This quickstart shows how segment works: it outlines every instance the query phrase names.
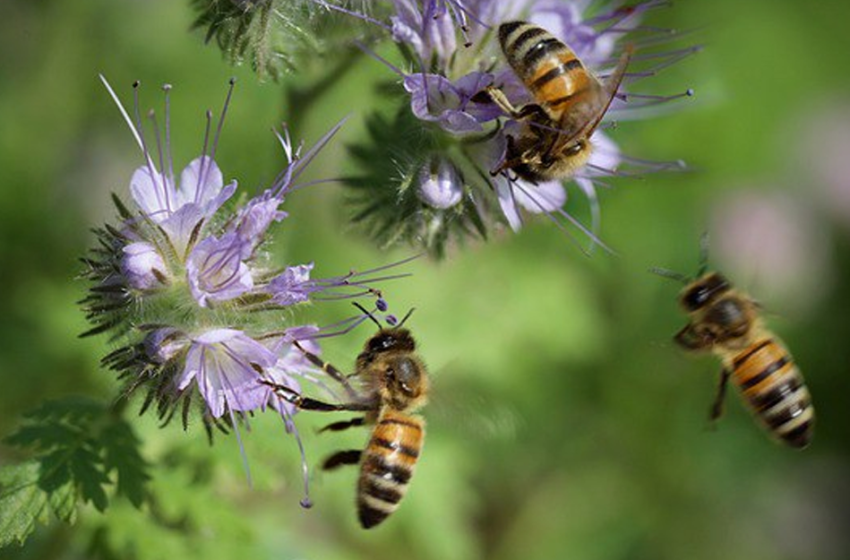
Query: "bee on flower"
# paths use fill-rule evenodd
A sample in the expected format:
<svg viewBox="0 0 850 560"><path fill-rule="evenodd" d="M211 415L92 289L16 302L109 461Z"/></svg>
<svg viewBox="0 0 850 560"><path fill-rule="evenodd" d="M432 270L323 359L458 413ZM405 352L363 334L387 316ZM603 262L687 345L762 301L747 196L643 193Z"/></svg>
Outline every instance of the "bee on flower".
<svg viewBox="0 0 850 560"><path fill-rule="evenodd" d="M382 27L401 50L403 64L394 64L363 47L397 75L400 105L394 115L377 112L366 119L372 143L351 149L363 172L348 179L358 210L355 216L385 246L403 239L441 256L450 241L461 242L471 234L485 237L493 223L505 224L515 231L521 229L525 214L546 214L571 237L576 231L598 244L599 209L596 191L609 177L627 176L640 172L682 168L682 162L649 162L625 155L605 130L615 121L656 115L661 104L692 95L692 90L664 97L633 92L634 85L696 51L698 47L669 49L664 45L678 37L673 30L642 25L646 13L667 3L647 0L631 6L582 0L392 0L393 13L386 22L327 0L314 0L326 8L363 19ZM566 210L569 182L588 198L593 224L585 225Z"/></svg>
<svg viewBox="0 0 850 560"><path fill-rule="evenodd" d="M124 384L121 398L143 393L142 413L153 407L164 424L180 413L185 427L193 410L199 411L210 438L214 427L238 433L238 423L247 413L272 408L281 415L287 431L293 433L301 446L293 420L296 410L261 382L270 381L298 392L303 381L323 386L322 373L304 357L304 351L319 354L318 338L334 335L313 325L292 324L292 308L305 302L381 295L373 284L404 275L379 274L387 267L326 278L312 278L313 262L279 267L262 250L272 226L288 217L281 207L306 167L342 126L338 123L307 152L293 144L285 127L277 136L286 156L286 165L267 189L233 210L227 204L237 191L236 180L227 182L214 159L233 89L233 80L215 129L209 110L203 152L176 174L170 151L170 86L165 86L165 116L164 141L156 131L154 145L145 138L139 109L138 84L134 84L134 114L131 118L108 83L103 79L141 150L144 161L129 180L130 204L113 194L120 221L95 230L99 243L84 260L87 278L93 283L82 304L92 327L84 336L108 332L121 345L103 359L103 364L118 373ZM349 320L349 327L366 316ZM158 131L153 113L153 130Z"/></svg>

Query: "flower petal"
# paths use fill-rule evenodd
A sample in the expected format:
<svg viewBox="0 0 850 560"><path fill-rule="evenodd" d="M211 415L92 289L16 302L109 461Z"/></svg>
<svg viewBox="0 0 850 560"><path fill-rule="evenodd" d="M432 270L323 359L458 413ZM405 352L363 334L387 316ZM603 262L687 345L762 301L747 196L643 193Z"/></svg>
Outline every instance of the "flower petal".
<svg viewBox="0 0 850 560"><path fill-rule="evenodd" d="M272 279L265 290L273 296L273 300L276 304L285 306L308 301L310 292L311 293L320 289L310 282L310 272L314 266L312 262L310 264L287 267L285 271Z"/></svg>
<svg viewBox="0 0 850 560"><path fill-rule="evenodd" d="M180 184L177 193L178 205L194 204L202 207L215 198L221 193L223 186L223 177L219 168L213 159L208 156L201 156L191 161L181 173Z"/></svg>
<svg viewBox="0 0 850 560"><path fill-rule="evenodd" d="M152 165L144 165L136 169L131 178L130 189L132 198L147 217L158 223L168 218L175 209L176 197L172 183L161 173L155 170Z"/></svg>
<svg viewBox="0 0 850 560"><path fill-rule="evenodd" d="M532 213L548 213L562 207L567 198L565 189L562 183L558 181L554 181L542 182L535 185L518 179L515 183L514 195L517 203L526 210Z"/></svg>
<svg viewBox="0 0 850 560"><path fill-rule="evenodd" d="M196 337L187 353L186 364L178 383L178 389L183 390L189 385L192 379L196 379L200 393L206 402L213 417L221 417L227 408L236 411L250 411L265 406L267 394L266 388L258 382L261 378L259 371L263 371L273 366L277 360L276 354L240 331L232 329L213 329Z"/></svg>
<svg viewBox="0 0 850 560"><path fill-rule="evenodd" d="M250 268L242 260L251 254L251 247L235 233L228 233L220 239L213 236L207 237L196 245L188 257L186 264L187 277L192 295L201 307L206 307L209 301L225 301L242 295L254 287Z"/></svg>
<svg viewBox="0 0 850 560"><path fill-rule="evenodd" d="M121 270L129 285L133 288L141 290L147 290L162 286L160 279L165 277L168 270L162 257L153 245L145 242L136 242L126 245L123 249L123 257L121 261Z"/></svg>

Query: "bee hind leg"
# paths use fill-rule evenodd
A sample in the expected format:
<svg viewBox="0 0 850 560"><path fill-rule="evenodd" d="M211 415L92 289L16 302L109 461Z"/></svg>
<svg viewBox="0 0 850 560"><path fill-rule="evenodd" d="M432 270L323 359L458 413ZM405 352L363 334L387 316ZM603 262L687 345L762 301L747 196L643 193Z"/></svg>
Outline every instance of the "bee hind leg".
<svg viewBox="0 0 850 560"><path fill-rule="evenodd" d="M352 450L347 450L339 451L326 458L322 465L322 470L333 470L341 466L350 465L355 465L359 463L362 454L361 450L354 449Z"/></svg>
<svg viewBox="0 0 850 560"><path fill-rule="evenodd" d="M721 373L720 380L718 385L716 397L711 406L709 418L712 428L714 428L718 419L723 415L723 408L727 385L731 375L731 371L725 367Z"/></svg>
<svg viewBox="0 0 850 560"><path fill-rule="evenodd" d="M330 431L342 431L347 429L353 427L361 426L365 424L365 417L357 417L349 420L334 422L323 427L319 431L319 433Z"/></svg>

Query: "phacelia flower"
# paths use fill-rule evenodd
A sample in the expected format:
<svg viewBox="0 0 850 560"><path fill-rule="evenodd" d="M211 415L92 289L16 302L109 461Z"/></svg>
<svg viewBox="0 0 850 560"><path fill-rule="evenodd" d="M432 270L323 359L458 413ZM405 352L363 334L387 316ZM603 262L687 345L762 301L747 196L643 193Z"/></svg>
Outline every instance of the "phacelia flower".
<svg viewBox="0 0 850 560"><path fill-rule="evenodd" d="M502 223L519 230L524 214L546 214L568 233L574 227L598 243L595 233L600 219L595 187L607 177L682 167L681 162L653 163L625 156L606 132L610 122L654 115L661 104L691 94L691 90L666 97L632 92L634 84L696 51L694 47L666 51L664 45L678 37L672 30L643 26L640 21L650 9L666 4L652 0L625 7L613 2L597 4L582 0L392 0L388 24L326 0L315 0L332 10L355 16L389 30L389 36L398 46L404 62L396 65L363 47L397 75L399 108L393 117L375 114L367 120L372 142L369 146L352 146L351 153L365 172L346 181L355 191L356 216L383 245L403 239L441 255L449 239L460 240L469 233L485 236L492 223ZM490 87L498 89L515 108L536 101L505 60L496 31L501 23L515 19L536 23L570 46L587 68L603 82L611 75L626 50L635 52L600 126L592 136L590 158L561 180L531 181L504 167L510 139L528 122L515 120L486 94ZM573 182L589 200L593 222L588 228L567 212L567 182ZM435 166L443 171L442 175L422 171ZM387 181L388 172L397 179Z"/></svg>
<svg viewBox="0 0 850 560"><path fill-rule="evenodd" d="M292 419L296 410L273 395L263 381L272 381L299 391L299 379L324 385L314 366L294 346L295 342L317 354L320 350L314 339L330 335L311 325L291 325L291 308L311 301L381 295L372 285L400 275L377 277L373 274L388 267L327 278L312 278L314 262L282 266L272 264L262 249L272 225L287 218L281 206L302 172L343 123L334 127L306 153L292 143L285 128L278 137L288 161L272 186L234 210L226 205L237 189L236 181L227 182L214 157L233 87L232 83L215 133L211 136L212 114L207 112L207 139L202 154L185 167L176 181L170 153L169 88L165 92L165 145L152 149L144 137L138 107L138 87L135 87L135 120L129 116L108 84L104 81L142 150L144 163L132 175L129 188L131 205L113 195L121 221L97 230L99 245L86 260L87 276L93 283L83 306L93 326L85 335L109 332L124 344L103 359L104 365L118 372L126 384L121 395L126 398L140 390L144 393L143 412L153 406L165 423L181 409L185 427L194 401L210 434L213 426L226 430L249 413L271 407L280 413L288 430L297 436Z"/></svg>

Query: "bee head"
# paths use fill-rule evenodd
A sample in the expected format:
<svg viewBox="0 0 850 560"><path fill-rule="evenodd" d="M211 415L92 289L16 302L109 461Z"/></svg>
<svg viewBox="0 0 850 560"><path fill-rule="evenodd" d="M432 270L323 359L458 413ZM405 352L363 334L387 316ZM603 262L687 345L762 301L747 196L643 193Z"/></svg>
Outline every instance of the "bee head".
<svg viewBox="0 0 850 560"><path fill-rule="evenodd" d="M423 366L413 355L404 354L385 361L383 374L385 387L391 395L395 395L397 401L406 401L417 398L423 392L424 384Z"/></svg>
<svg viewBox="0 0 850 560"><path fill-rule="evenodd" d="M409 330L401 328L382 328L378 333L370 338L365 345L364 352L374 354L378 354L395 351L412 352L415 350L415 342Z"/></svg>
<svg viewBox="0 0 850 560"><path fill-rule="evenodd" d="M685 288L680 296L680 303L687 311L692 312L703 308L720 295L731 290L731 284L719 273L713 272L704 275L690 284Z"/></svg>

